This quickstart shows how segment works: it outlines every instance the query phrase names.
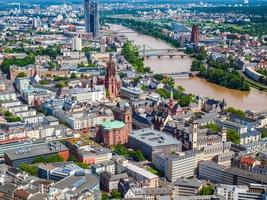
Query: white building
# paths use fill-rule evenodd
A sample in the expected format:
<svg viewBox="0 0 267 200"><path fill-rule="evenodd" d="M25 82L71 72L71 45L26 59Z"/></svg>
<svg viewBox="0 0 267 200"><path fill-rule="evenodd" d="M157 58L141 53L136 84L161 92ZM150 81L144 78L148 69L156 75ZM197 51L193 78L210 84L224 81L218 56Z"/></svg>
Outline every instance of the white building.
<svg viewBox="0 0 267 200"><path fill-rule="evenodd" d="M20 93L24 90L26 90L29 86L30 81L29 78L16 78L15 81L15 86L18 92Z"/></svg>
<svg viewBox="0 0 267 200"><path fill-rule="evenodd" d="M11 101L14 100L12 101L16 100L16 93L14 92L6 92L2 91L0 94L0 101Z"/></svg>
<svg viewBox="0 0 267 200"><path fill-rule="evenodd" d="M72 51L81 51L82 49L82 42L81 37L80 39L77 35L76 37L72 38Z"/></svg>
<svg viewBox="0 0 267 200"><path fill-rule="evenodd" d="M71 90L71 97L75 97L75 100L78 102L87 102L89 101L94 102L104 100L106 97L106 93L104 89L97 88L99 89L95 90L94 90L90 88L75 88Z"/></svg>
<svg viewBox="0 0 267 200"><path fill-rule="evenodd" d="M267 197L267 192L266 194L267 189L267 185L255 184L250 184L249 186L237 185L227 185L221 184L216 187L216 191L217 195L220 195L224 197L225 199L230 200L240 200L238 199L247 200L251 200L266 199Z"/></svg>

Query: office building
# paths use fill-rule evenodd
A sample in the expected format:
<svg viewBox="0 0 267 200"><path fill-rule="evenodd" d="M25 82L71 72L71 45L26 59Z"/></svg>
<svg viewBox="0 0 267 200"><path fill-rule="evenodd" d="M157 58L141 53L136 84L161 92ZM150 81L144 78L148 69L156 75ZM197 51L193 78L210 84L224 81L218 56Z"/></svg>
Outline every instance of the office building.
<svg viewBox="0 0 267 200"><path fill-rule="evenodd" d="M246 200L263 200L267 198L267 185L255 184L249 184L248 186L240 185L226 185L222 184L216 186L216 194L222 196L226 199L231 200L241 200L239 199Z"/></svg>
<svg viewBox="0 0 267 200"><path fill-rule="evenodd" d="M98 0L84 0L84 6L85 22L86 32L91 33L93 34L93 38L96 40L100 39L99 38L99 4Z"/></svg>
<svg viewBox="0 0 267 200"><path fill-rule="evenodd" d="M106 161L96 164L92 165L91 168L93 174L99 175L103 172L106 171L112 174L115 174L115 162L111 160L110 161Z"/></svg>
<svg viewBox="0 0 267 200"><path fill-rule="evenodd" d="M17 77L15 80L15 86L18 92L21 93L23 92L21 91L28 89L30 81L29 78L23 78L25 77L19 78Z"/></svg>
<svg viewBox="0 0 267 200"><path fill-rule="evenodd" d="M154 188L159 186L159 177L156 175L146 170L145 169L134 164L129 162L124 158L120 156L113 156L113 160L115 161L116 165L116 173L118 174L122 173L127 172L128 175L134 178L134 180L138 182L142 185L144 185L151 188Z"/></svg>
<svg viewBox="0 0 267 200"><path fill-rule="evenodd" d="M18 167L22 164L31 164L36 157L38 157L42 156L45 158L56 154L62 157L65 161L67 160L69 156L69 152L68 148L59 142L54 141L48 143L31 146L18 148L19 149L14 149L5 151L4 154L5 163L13 167Z"/></svg>
<svg viewBox="0 0 267 200"><path fill-rule="evenodd" d="M170 181L175 181L179 178L188 178L192 177L196 174L198 163L203 157L203 152L199 150L190 150L185 152L181 152L174 154L154 153L152 157L152 162L155 167L164 173L166 179Z"/></svg>
<svg viewBox="0 0 267 200"><path fill-rule="evenodd" d="M250 183L263 184L267 184L267 175L263 175L255 173L242 169L241 169L234 167L230 167L226 168L221 165L218 164L211 161L201 161L203 162L199 162L199 169L198 174L199 178L205 179L215 183L225 184L236 185L247 185Z"/></svg>
<svg viewBox="0 0 267 200"><path fill-rule="evenodd" d="M173 196L193 196L199 194L199 192L201 189L203 185L202 181L201 181L197 179L184 179L180 178L171 184L171 185L173 189Z"/></svg>
<svg viewBox="0 0 267 200"><path fill-rule="evenodd" d="M75 164L71 162L64 162L60 163L43 164L39 165L38 170L38 177L44 179L58 181L71 175L75 175L77 173L85 173L86 171L82 168ZM88 173L90 172L87 169Z"/></svg>
<svg viewBox="0 0 267 200"><path fill-rule="evenodd" d="M128 177L127 173L118 174L116 175L109 172L104 172L100 174L100 186L101 190L108 192L112 192L112 190L117 189L118 189L118 184L121 179L128 181Z"/></svg>
<svg viewBox="0 0 267 200"><path fill-rule="evenodd" d="M59 181L49 188L49 193L52 199L64 200L67 199L78 199L87 192L89 192L93 195L93 199L96 200L100 200L101 198L99 182L99 180L95 175L78 173L80 174L71 175Z"/></svg>
<svg viewBox="0 0 267 200"><path fill-rule="evenodd" d="M80 37L76 36L77 37L72 38L71 43L72 41L72 51L81 51L82 49L82 41Z"/></svg>
<svg viewBox="0 0 267 200"><path fill-rule="evenodd" d="M146 157L151 160L152 158L152 154L156 152L161 152L166 153L177 152L181 151L182 145L182 143L173 137L169 135L159 131L147 128L148 129L144 129L136 130L132 131L130 135L129 134L128 144L130 148L137 149L141 150L145 156Z"/></svg>

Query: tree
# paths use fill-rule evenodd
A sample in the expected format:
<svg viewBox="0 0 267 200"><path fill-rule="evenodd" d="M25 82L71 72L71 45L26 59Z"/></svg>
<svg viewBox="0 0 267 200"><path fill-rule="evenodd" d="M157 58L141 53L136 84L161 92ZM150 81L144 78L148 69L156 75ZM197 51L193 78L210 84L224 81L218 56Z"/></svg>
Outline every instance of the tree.
<svg viewBox="0 0 267 200"><path fill-rule="evenodd" d="M50 72L51 71L53 70L56 69L57 65L55 62L51 61L52 62L48 62Z"/></svg>
<svg viewBox="0 0 267 200"><path fill-rule="evenodd" d="M132 157L136 159L134 160L141 162L139 161L144 161L145 159L144 155L143 154L140 150L137 150L132 153L131 154Z"/></svg>
<svg viewBox="0 0 267 200"><path fill-rule="evenodd" d="M205 126L205 127L213 131L213 132L217 132L221 130L220 129L215 123L211 123Z"/></svg>
<svg viewBox="0 0 267 200"><path fill-rule="evenodd" d="M19 169L28 173L33 176L37 176L38 167L34 165L30 165L23 163L25 164L21 164L19 167Z"/></svg>
<svg viewBox="0 0 267 200"><path fill-rule="evenodd" d="M232 108L234 107L230 107L225 110L225 111L231 114L232 115L233 115L237 116L241 118L245 118L245 114L246 115L244 111L238 109Z"/></svg>
<svg viewBox="0 0 267 200"><path fill-rule="evenodd" d="M214 191L214 187L211 185L206 185L208 186L203 186L199 192L199 195L213 195Z"/></svg>
<svg viewBox="0 0 267 200"><path fill-rule="evenodd" d="M33 159L35 160L32 161L33 165L35 163L46 163L46 159L42 156L39 156Z"/></svg>
<svg viewBox="0 0 267 200"><path fill-rule="evenodd" d="M263 130L261 130L261 137L263 138L267 137L267 130L265 129Z"/></svg>
<svg viewBox="0 0 267 200"><path fill-rule="evenodd" d="M75 164L84 169L88 169L90 165L85 163L77 162L75 162Z"/></svg>
<svg viewBox="0 0 267 200"><path fill-rule="evenodd" d="M72 79L76 79L77 77L77 76L74 72L72 73L71 74L70 78Z"/></svg>
<svg viewBox="0 0 267 200"><path fill-rule="evenodd" d="M61 81L60 83L58 83L54 86L57 88L61 89L65 86L64 85Z"/></svg>
<svg viewBox="0 0 267 200"><path fill-rule="evenodd" d="M112 198L117 199L121 199L122 194L116 189L113 189L111 193Z"/></svg>
<svg viewBox="0 0 267 200"><path fill-rule="evenodd" d="M240 142L240 134L234 130L232 129L228 129L227 132L227 141L230 141L235 144L239 144Z"/></svg>
<svg viewBox="0 0 267 200"><path fill-rule="evenodd" d="M121 144L118 144L113 147L113 151L118 154L124 156L128 156L129 154L128 150L125 146Z"/></svg>
<svg viewBox="0 0 267 200"><path fill-rule="evenodd" d="M178 91L181 92L185 92L185 88L184 88L180 85L178 85L177 88Z"/></svg>
<svg viewBox="0 0 267 200"><path fill-rule="evenodd" d="M15 77L19 78L22 78L27 76L25 72L19 72L19 74Z"/></svg>
<svg viewBox="0 0 267 200"><path fill-rule="evenodd" d="M104 200L108 200L109 199L109 195L105 192L103 192L101 196L101 199Z"/></svg>
<svg viewBox="0 0 267 200"><path fill-rule="evenodd" d="M152 76L154 77L153 78L157 80L158 81L162 81L164 78L165 77L161 74L156 74Z"/></svg>
<svg viewBox="0 0 267 200"><path fill-rule="evenodd" d="M77 162L77 160L75 156L71 155L70 155L68 159L68 161Z"/></svg>
<svg viewBox="0 0 267 200"><path fill-rule="evenodd" d="M53 155L52 155L48 157L47 158L46 162L48 163L63 162L64 162L64 158L57 154Z"/></svg>

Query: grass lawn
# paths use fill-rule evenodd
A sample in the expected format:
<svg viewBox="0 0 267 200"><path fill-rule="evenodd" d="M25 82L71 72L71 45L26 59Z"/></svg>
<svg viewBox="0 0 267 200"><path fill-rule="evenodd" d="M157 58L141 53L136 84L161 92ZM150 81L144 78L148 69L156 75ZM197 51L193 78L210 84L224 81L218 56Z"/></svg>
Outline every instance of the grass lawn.
<svg viewBox="0 0 267 200"><path fill-rule="evenodd" d="M164 175L164 173L158 170L154 167L147 167L147 170L152 173L159 176L159 177L163 177Z"/></svg>

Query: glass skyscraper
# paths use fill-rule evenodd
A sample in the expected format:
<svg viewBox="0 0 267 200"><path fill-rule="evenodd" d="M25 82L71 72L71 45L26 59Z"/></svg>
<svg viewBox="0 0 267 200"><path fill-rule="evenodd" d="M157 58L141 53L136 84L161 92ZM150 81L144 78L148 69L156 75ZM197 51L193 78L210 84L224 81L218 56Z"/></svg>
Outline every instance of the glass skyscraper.
<svg viewBox="0 0 267 200"><path fill-rule="evenodd" d="M85 21L86 31L88 32L92 32L93 34L94 39L97 40L99 39L99 4L98 0L84 0L84 7Z"/></svg>

